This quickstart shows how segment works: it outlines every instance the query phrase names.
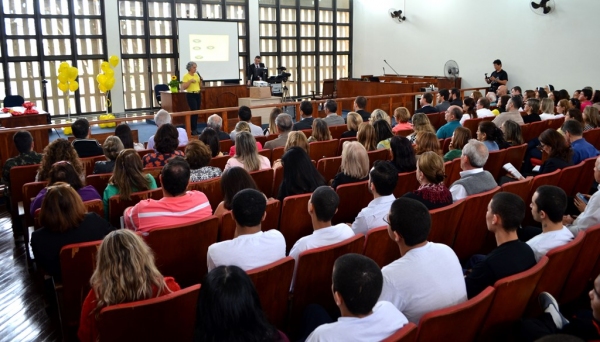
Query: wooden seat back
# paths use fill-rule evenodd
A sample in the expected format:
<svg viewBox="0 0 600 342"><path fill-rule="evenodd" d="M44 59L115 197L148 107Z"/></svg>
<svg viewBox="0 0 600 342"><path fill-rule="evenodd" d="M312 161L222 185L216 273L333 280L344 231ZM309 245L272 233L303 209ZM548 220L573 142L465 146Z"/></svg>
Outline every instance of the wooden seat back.
<svg viewBox="0 0 600 342"><path fill-rule="evenodd" d="M386 149L379 149L375 150L366 152L368 153L369 161L369 168L372 168L375 161L380 160L387 161L390 157L390 150Z"/></svg>
<svg viewBox="0 0 600 342"><path fill-rule="evenodd" d="M518 146L509 147L506 151L504 164L510 163L518 170L520 170L524 159L527 148L527 144L516 145Z"/></svg>
<svg viewBox="0 0 600 342"><path fill-rule="evenodd" d="M503 169L504 162L506 157L506 150L498 150L489 152L489 156L483 168L492 174L493 178L497 180L500 176L501 172Z"/></svg>
<svg viewBox="0 0 600 342"><path fill-rule="evenodd" d="M396 198L400 197L405 194L412 191L417 190L420 185L416 177L416 171L410 171L412 172L398 173L398 181L395 188L393 193Z"/></svg>
<svg viewBox="0 0 600 342"><path fill-rule="evenodd" d="M274 162L281 159L284 153L284 151L285 147L278 147L271 150L271 164L273 165Z"/></svg>
<svg viewBox="0 0 600 342"><path fill-rule="evenodd" d="M592 273L594 266L600 257L600 233L600 224L585 229L585 238L583 242L579 253L569 273L564 287L561 292L561 295L559 299L561 303L568 303L574 301L583 293L584 293L589 282L594 280L597 275Z"/></svg>
<svg viewBox="0 0 600 342"><path fill-rule="evenodd" d="M271 229L278 229L280 212L280 201L275 199L271 199L267 202L266 211L266 215L265 219L261 224L261 231L267 231ZM218 241L230 240L234 238L236 227L236 223L232 213L229 211L220 217L220 223Z"/></svg>
<svg viewBox="0 0 600 342"><path fill-rule="evenodd" d="M527 204L529 194L531 187L531 182L533 179L532 177L528 177L521 180L517 180L503 184L501 187L501 191L509 192L514 194L520 197Z"/></svg>
<svg viewBox="0 0 600 342"><path fill-rule="evenodd" d="M94 166L95 168L95 163L98 161L103 161L107 160L105 156L103 155L99 155L101 156L97 156L82 158L80 158L81 163L84 168L85 172L86 175L90 175L93 174Z"/></svg>
<svg viewBox="0 0 600 342"><path fill-rule="evenodd" d="M38 194L38 193L48 185L48 181L44 181L40 182L32 182L24 184L22 188L23 196L23 206L26 225L27 227L34 226L34 213L31 213L30 210L31 204L33 200Z"/></svg>
<svg viewBox="0 0 600 342"><path fill-rule="evenodd" d="M262 192L268 197L271 196L272 192L274 174L274 170L271 168L250 172L250 175L253 179L260 190Z"/></svg>
<svg viewBox="0 0 600 342"><path fill-rule="evenodd" d="M109 200L109 217L108 219L110 224L115 227L121 227L120 218L127 207L134 206L142 200L151 198L157 200L162 198L162 188L157 189L131 193L131 200L125 200L121 199L119 195L112 196Z"/></svg>
<svg viewBox="0 0 600 342"><path fill-rule="evenodd" d="M586 141L594 146L598 149L600 148L600 128L593 128L595 129L588 130L583 132L583 137Z"/></svg>
<svg viewBox="0 0 600 342"><path fill-rule="evenodd" d="M370 229L367 233L363 254L368 257L374 260L379 266L381 268L400 258L400 252L397 243L390 238L388 231L387 226Z"/></svg>
<svg viewBox="0 0 600 342"><path fill-rule="evenodd" d="M345 125L341 125L329 126L329 128L332 138L335 139L339 140L344 132L348 130L347 125L343 124Z"/></svg>
<svg viewBox="0 0 600 342"><path fill-rule="evenodd" d="M225 153L229 153L230 149L234 144L233 140L229 139L224 139L226 140L220 140L219 142L219 146L220 152Z"/></svg>
<svg viewBox="0 0 600 342"><path fill-rule="evenodd" d="M218 206L223 199L223 196L221 186L221 177L216 177L210 179L198 182L193 182L188 184L188 190L193 190L202 192L206 195L211 205L213 212Z"/></svg>
<svg viewBox="0 0 600 342"><path fill-rule="evenodd" d="M591 157L583 161L583 166L578 181L575 186L572 192L574 194L578 192L585 194L589 192L595 179L594 178L594 171L595 167L596 157Z"/></svg>
<svg viewBox="0 0 600 342"><path fill-rule="evenodd" d="M564 116L560 118L552 119L546 120L546 121L548 124L547 128L557 130L562 127L563 124L565 120Z"/></svg>
<svg viewBox="0 0 600 342"><path fill-rule="evenodd" d="M211 166L219 168L219 169L224 170L228 160L233 156L225 155L223 156L213 157L209 163L209 166Z"/></svg>
<svg viewBox="0 0 600 342"><path fill-rule="evenodd" d="M570 166L563 168L560 174L560 177L556 185L564 190L568 197L575 197L574 189L579 181L580 176L584 167L584 161L579 164Z"/></svg>
<svg viewBox="0 0 600 342"><path fill-rule="evenodd" d="M472 119L468 119L463 122L462 126L469 129L471 131L471 135L472 137L476 137L476 133L478 129L479 124L482 122L483 122L483 118L474 118Z"/></svg>
<svg viewBox="0 0 600 342"><path fill-rule="evenodd" d="M289 196L284 199L282 204L279 228L286 241L286 255L296 242L303 237L312 234L313 230L311 218L307 211L308 203L312 194L308 194Z"/></svg>
<svg viewBox="0 0 600 342"><path fill-rule="evenodd" d="M463 214L465 200L459 200L448 206L438 209L430 210L431 220L431 229L427 239L432 242L441 243L451 247L454 242L459 222Z"/></svg>
<svg viewBox="0 0 600 342"><path fill-rule="evenodd" d="M336 190L340 200L337 211L332 220L335 224L340 223L348 223L353 222L360 211L367 206L373 198L368 189L368 181L362 181L360 182L339 185Z"/></svg>
<svg viewBox="0 0 600 342"><path fill-rule="evenodd" d="M103 174L94 174L86 176L86 185L90 185L94 187L98 193L102 196L107 186L109 181L112 176L112 173L107 173Z"/></svg>
<svg viewBox="0 0 600 342"><path fill-rule="evenodd" d="M338 143L338 139L331 139L333 140L311 142L309 145L309 155L311 160L317 161L322 158L335 157L337 153Z"/></svg>
<svg viewBox="0 0 600 342"><path fill-rule="evenodd" d="M317 169L324 178L327 185L331 181L340 170L342 159L341 155L340 157L336 157L324 158L320 159L317 164Z"/></svg>
<svg viewBox="0 0 600 342"><path fill-rule="evenodd" d="M343 149L343 144L347 141L351 142L352 141L357 141L357 138L355 137L349 137L345 138L340 138L338 143L338 147L336 155L340 157Z"/></svg>
<svg viewBox="0 0 600 342"><path fill-rule="evenodd" d="M143 172L149 174L154 178L156 183L158 187L161 187L160 177L163 167L149 167L143 169Z"/></svg>
<svg viewBox="0 0 600 342"><path fill-rule="evenodd" d="M32 164L34 165L15 166L10 169L10 187L11 215L14 221L18 218L19 214L19 202L22 202L24 199L22 190L24 184L34 182L37 174L37 171L40 166L39 164Z"/></svg>

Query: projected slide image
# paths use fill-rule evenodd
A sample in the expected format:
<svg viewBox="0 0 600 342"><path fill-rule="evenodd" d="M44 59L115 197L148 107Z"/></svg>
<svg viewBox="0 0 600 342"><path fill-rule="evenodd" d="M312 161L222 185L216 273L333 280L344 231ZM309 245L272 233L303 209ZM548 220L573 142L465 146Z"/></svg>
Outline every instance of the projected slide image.
<svg viewBox="0 0 600 342"><path fill-rule="evenodd" d="M229 61L229 35L207 35L189 34L190 54L190 60L195 61L207 62L212 61Z"/></svg>

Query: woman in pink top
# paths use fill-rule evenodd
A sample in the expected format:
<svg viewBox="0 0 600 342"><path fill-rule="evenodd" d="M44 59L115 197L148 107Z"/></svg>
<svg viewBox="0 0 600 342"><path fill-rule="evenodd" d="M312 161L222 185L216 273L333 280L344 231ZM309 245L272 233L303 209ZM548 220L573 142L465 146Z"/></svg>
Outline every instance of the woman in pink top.
<svg viewBox="0 0 600 342"><path fill-rule="evenodd" d="M235 136L236 145L236 154L226 162L225 170L235 166L243 167L245 169L249 172L271 168L270 160L267 158L259 154L256 145L256 141L250 132L241 132Z"/></svg>
<svg viewBox="0 0 600 342"><path fill-rule="evenodd" d="M393 128L392 130L394 134L395 134L400 131L405 130L409 130L413 129L413 125L409 122L410 118L410 114L407 108L403 107L399 107L394 110L394 117L397 123Z"/></svg>

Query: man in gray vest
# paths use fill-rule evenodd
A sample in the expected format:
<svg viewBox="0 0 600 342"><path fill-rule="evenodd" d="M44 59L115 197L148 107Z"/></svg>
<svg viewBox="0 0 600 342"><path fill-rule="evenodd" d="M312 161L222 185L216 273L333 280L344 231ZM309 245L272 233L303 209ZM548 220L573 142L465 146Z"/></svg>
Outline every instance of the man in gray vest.
<svg viewBox="0 0 600 342"><path fill-rule="evenodd" d="M460 200L469 196L491 190L497 186L495 179L488 171L482 170L489 156L489 152L486 146L481 142L472 138L462 149L461 164L462 172L460 172L461 178L453 183L450 189L454 201Z"/></svg>

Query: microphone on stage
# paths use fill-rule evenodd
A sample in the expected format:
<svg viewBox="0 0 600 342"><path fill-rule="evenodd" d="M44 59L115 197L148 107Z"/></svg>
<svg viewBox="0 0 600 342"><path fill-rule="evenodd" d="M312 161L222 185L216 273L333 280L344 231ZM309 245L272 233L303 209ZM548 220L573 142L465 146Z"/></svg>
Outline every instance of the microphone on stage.
<svg viewBox="0 0 600 342"><path fill-rule="evenodd" d="M200 79L200 84L203 80L203 79L201 75L200 75L198 71L195 73L197 73Z"/></svg>

